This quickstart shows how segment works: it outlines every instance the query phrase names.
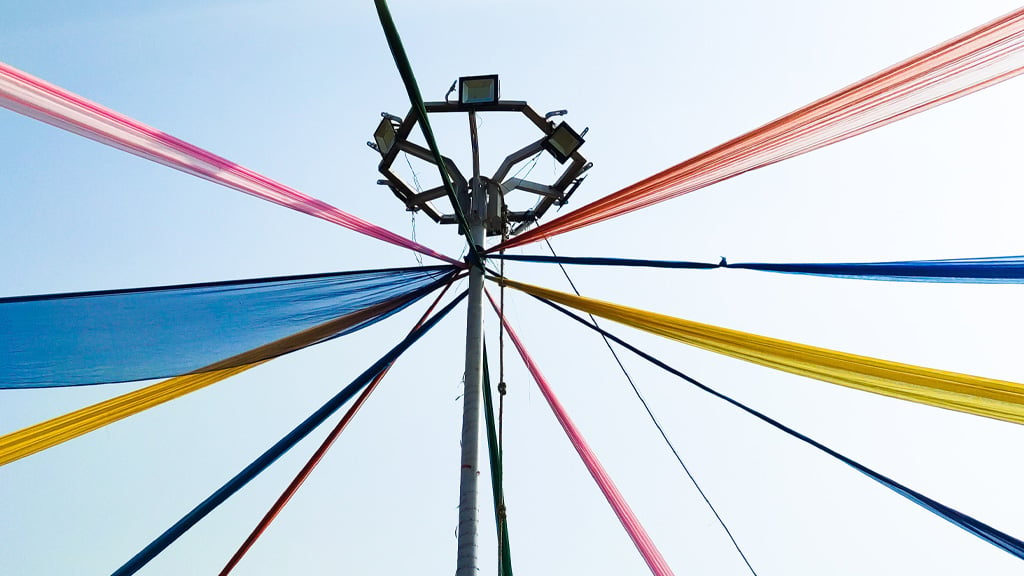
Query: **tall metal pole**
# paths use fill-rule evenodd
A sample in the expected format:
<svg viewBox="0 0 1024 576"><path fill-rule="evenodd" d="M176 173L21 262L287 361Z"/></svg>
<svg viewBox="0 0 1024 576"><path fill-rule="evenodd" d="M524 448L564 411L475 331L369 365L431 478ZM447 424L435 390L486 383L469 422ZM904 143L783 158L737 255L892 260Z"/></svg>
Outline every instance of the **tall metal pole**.
<svg viewBox="0 0 1024 576"><path fill-rule="evenodd" d="M482 312L483 274L482 265L473 265L470 270L468 300L465 367L464 406L462 434L458 540L458 552L456 576L478 576L477 567L479 444L480 399L482 382ZM470 226L470 236L467 240L480 248L479 252L483 253L484 235L484 220L486 216L486 190L480 178L479 152L475 111L469 113L470 132L473 161L473 179L471 184L470 207L467 216Z"/></svg>

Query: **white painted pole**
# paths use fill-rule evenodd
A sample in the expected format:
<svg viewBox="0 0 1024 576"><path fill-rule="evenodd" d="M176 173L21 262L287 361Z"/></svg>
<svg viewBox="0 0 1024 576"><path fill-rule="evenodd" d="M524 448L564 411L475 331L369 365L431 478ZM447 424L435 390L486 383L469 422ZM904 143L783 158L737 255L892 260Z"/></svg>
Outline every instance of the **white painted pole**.
<svg viewBox="0 0 1024 576"><path fill-rule="evenodd" d="M469 281L466 344L463 424L462 431L458 540L458 551L456 576L479 576L477 564L479 450L483 336L482 331L482 314L483 272L481 266L473 266L470 271ZM475 112L469 112L469 116L473 161L473 175L470 206L466 215L470 226L470 236L467 240L483 251L484 237L484 220L486 216L486 190L480 179L479 153Z"/></svg>

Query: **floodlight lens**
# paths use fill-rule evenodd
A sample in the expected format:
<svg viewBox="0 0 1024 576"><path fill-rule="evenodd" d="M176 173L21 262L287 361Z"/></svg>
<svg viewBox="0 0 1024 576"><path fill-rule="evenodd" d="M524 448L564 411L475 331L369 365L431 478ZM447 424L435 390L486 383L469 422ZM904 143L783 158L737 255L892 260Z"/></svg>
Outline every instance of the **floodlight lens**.
<svg viewBox="0 0 1024 576"><path fill-rule="evenodd" d="M497 100L496 87L496 80L493 78L476 78L472 79L463 79L461 94L463 104L489 103Z"/></svg>
<svg viewBox="0 0 1024 576"><path fill-rule="evenodd" d="M396 133L394 127L389 120L384 118L374 133L374 139L381 154L388 154L396 139Z"/></svg>
<svg viewBox="0 0 1024 576"><path fill-rule="evenodd" d="M562 122L554 131L548 139L549 146L559 160L563 162L574 154L578 148L582 145L583 141L569 126Z"/></svg>
<svg viewBox="0 0 1024 576"><path fill-rule="evenodd" d="M571 131L560 126L552 135L550 140L553 147L557 149L563 156L571 156L580 145L580 141Z"/></svg>

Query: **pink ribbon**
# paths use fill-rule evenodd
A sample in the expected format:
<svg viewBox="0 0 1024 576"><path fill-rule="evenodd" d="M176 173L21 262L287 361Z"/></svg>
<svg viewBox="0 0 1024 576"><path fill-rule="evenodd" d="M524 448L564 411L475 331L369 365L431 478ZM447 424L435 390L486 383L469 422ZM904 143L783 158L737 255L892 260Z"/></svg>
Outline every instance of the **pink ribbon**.
<svg viewBox="0 0 1024 576"><path fill-rule="evenodd" d="M672 571L623 497L553 392L548 382L528 353L489 292L487 296L540 390L569 439L648 566L655 576L674 576Z"/></svg>
<svg viewBox="0 0 1024 576"><path fill-rule="evenodd" d="M205 150L139 122L110 109L0 62L0 106L113 147L167 166L339 225L354 231L460 266L462 263L282 184Z"/></svg>

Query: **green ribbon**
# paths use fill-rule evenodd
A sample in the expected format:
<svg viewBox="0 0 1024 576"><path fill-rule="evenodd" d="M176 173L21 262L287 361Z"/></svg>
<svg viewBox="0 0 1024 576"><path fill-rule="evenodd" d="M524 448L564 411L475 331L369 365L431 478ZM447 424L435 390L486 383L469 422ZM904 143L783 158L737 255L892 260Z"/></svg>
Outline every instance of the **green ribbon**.
<svg viewBox="0 0 1024 576"><path fill-rule="evenodd" d="M504 506L504 500L502 479L503 473L502 456L497 437L486 349L485 345L483 363L483 399L485 406L485 416L490 464L495 517L499 541L499 575L504 576L512 576L511 560L507 525L507 521L501 510Z"/></svg>
<svg viewBox="0 0 1024 576"><path fill-rule="evenodd" d="M413 108L418 116L423 135L438 167L443 185L454 208L458 223L469 244L471 253L475 256L473 264L483 267L483 259L472 239L469 223L458 200L453 184L447 170L428 119L426 108L400 37L385 0L375 0L375 4L384 33Z"/></svg>

